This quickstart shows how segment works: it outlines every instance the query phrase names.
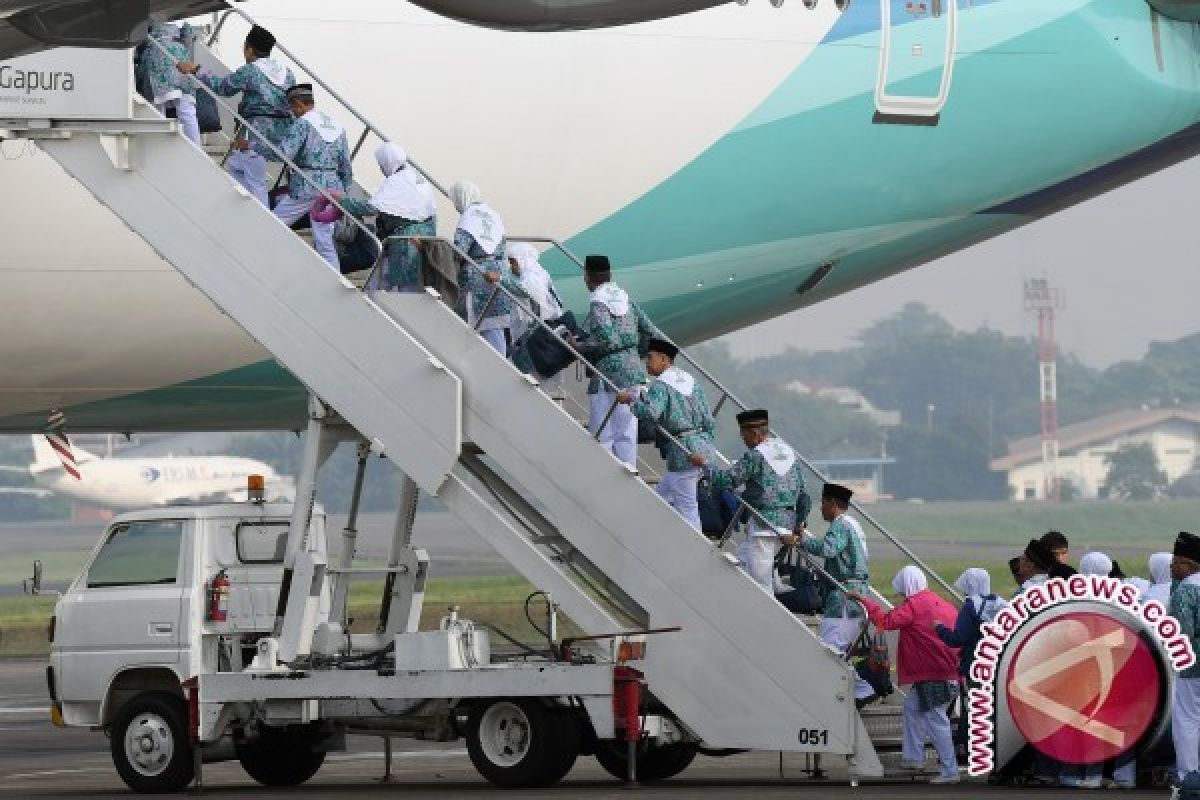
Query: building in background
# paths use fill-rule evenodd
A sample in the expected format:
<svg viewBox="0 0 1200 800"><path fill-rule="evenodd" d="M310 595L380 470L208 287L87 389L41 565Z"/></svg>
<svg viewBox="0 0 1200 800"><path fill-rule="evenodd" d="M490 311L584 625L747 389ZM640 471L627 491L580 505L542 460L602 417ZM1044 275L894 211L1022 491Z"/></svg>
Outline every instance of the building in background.
<svg viewBox="0 0 1200 800"><path fill-rule="evenodd" d="M885 466L895 464L895 459L885 456L873 457L825 459L814 461L814 466L829 480L846 486L853 490L855 500L864 503L871 503L893 499L886 493L885 474ZM819 496L821 487L808 487L815 496Z"/></svg>
<svg viewBox="0 0 1200 800"><path fill-rule="evenodd" d="M866 416L878 427L898 427L902 421L900 412L877 409L859 390L851 387L814 387L799 381L793 381L787 384L787 389L796 393L814 396L830 400L846 409Z"/></svg>
<svg viewBox="0 0 1200 800"><path fill-rule="evenodd" d="M1200 408L1170 408L1129 410L1117 412L1059 428L1058 477L1072 486L1075 495L1083 500L1102 497L1108 473L1107 457L1127 445L1150 444L1157 458L1158 466L1172 483L1191 471L1196 461L1200 436ZM1038 435L1010 442L1008 455L992 460L990 466L993 471L1006 472L1011 495L1015 500L1036 501L1045 499L1042 438Z"/></svg>

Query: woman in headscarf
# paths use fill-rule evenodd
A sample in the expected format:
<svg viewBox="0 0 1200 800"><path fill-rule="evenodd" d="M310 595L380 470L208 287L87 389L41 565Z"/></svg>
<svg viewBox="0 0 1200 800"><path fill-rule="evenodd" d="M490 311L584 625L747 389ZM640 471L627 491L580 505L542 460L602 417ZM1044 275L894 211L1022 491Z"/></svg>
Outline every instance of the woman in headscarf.
<svg viewBox="0 0 1200 800"><path fill-rule="evenodd" d="M955 621L956 613L952 605L928 589L926 576L919 568L909 565L899 571L892 582L893 589L904 599L900 605L886 612L870 598L856 595L867 610L871 623L879 630L898 630L897 669L899 683L911 685L903 704L903 740L902 763L910 769L922 769L925 761L925 741L931 739L938 755L940 771L930 782L936 784L956 783L960 780L952 732L947 710L958 694L957 651L940 640L934 628L935 624L950 625Z"/></svg>
<svg viewBox="0 0 1200 800"><path fill-rule="evenodd" d="M419 291L422 286L422 250L416 242L402 237L413 236L436 236L436 202L431 184L409 163L407 153L397 144L385 141L375 149L375 157L385 180L367 202L344 194L338 201L347 211L358 216L376 215L376 234L385 244L386 260L380 276L379 288L386 290Z"/></svg>
<svg viewBox="0 0 1200 800"><path fill-rule="evenodd" d="M958 671L965 688L971 685L970 672L978 642L982 637L982 625L993 620L1002 609L1008 606L1007 601L991 592L989 572L980 568L968 568L957 580L955 586L965 597L952 629L940 622L934 622L934 629L943 643L950 647L959 648ZM966 709L968 703L960 703L959 732L960 742L965 745L968 740L969 724Z"/></svg>
<svg viewBox="0 0 1200 800"><path fill-rule="evenodd" d="M151 94L151 101L164 117L168 109L172 108L185 136L199 146L201 142L196 109L195 87L193 81L176 69L176 63L185 62L189 59L195 36L194 29L186 22L181 26L163 22L153 22L149 30L149 38L153 41L146 46L141 66Z"/></svg>
<svg viewBox="0 0 1200 800"><path fill-rule="evenodd" d="M1112 571L1113 567L1113 560L1107 555L1100 552L1088 552L1081 558L1079 568L1079 573L1084 575L1108 577Z"/></svg>
<svg viewBox="0 0 1200 800"><path fill-rule="evenodd" d="M538 251L531 243L515 242L507 245L507 258L512 272L517 276L530 299L535 303L539 318L544 321L557 319L563 315L564 310L553 284L550 274L540 263ZM518 339L534 324L523 312L518 312L517 317L513 324L513 339Z"/></svg>
<svg viewBox="0 0 1200 800"><path fill-rule="evenodd" d="M1150 575L1151 587L1143 594L1142 603L1152 600L1159 602L1165 608L1169 605L1172 582L1171 575L1171 563L1173 556L1168 552L1158 552L1151 555L1148 560L1148 570Z"/></svg>
<svg viewBox="0 0 1200 800"><path fill-rule="evenodd" d="M460 294L460 313L498 353L507 357L512 319L512 304L508 295L500 289L501 285L517 296L527 296L525 290L511 271L505 257L505 226L499 215L483 202L478 185L468 181L460 181L451 188L449 194L454 207L461 214L454 238L455 246L472 260L461 259L458 279Z"/></svg>

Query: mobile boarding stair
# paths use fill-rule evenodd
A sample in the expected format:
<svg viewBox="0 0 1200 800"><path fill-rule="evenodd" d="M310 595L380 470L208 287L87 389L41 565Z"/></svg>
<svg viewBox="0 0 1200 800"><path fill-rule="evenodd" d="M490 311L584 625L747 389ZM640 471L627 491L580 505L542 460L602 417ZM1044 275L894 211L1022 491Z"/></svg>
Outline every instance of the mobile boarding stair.
<svg viewBox="0 0 1200 800"><path fill-rule="evenodd" d="M852 776L882 776L883 766L855 704L851 671L844 660L821 645L812 630L754 584L727 554L692 529L632 472L602 449L573 418L495 352L434 293L364 292L332 270L308 245L235 184L212 157L179 134L177 126L137 99L125 117L94 119L0 119L10 136L32 139L310 389L313 396L310 442L300 478L288 556L288 591L277 659L302 664L312 647L312 622L323 576L340 569L311 559L305 540L316 470L340 437L354 439L391 460L420 490L433 495L536 586L548 592L581 630L597 636L632 629L679 629L653 638L640 665L650 690L693 739L714 750L748 749L844 755ZM876 710L867 715L892 728L896 715ZM410 581L418 581L419 560L409 547ZM95 78L130 82L128 71ZM209 52L196 58L220 70Z"/></svg>

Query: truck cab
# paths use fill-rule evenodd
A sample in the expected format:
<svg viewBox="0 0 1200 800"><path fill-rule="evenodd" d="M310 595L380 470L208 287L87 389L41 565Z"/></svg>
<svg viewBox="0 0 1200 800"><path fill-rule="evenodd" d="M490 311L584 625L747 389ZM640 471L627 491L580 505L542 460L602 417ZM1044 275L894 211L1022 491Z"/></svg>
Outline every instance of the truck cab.
<svg viewBox="0 0 1200 800"><path fill-rule="evenodd" d="M131 700L146 693L160 693L183 703L182 683L199 674L240 669L253 654L257 640L272 633L276 618L291 511L291 505L224 504L199 506L176 506L119 515L104 531L79 575L56 603L48 678L56 719L67 725L111 729ZM316 551L325 551L325 517L317 511L310 527ZM328 618L328 592L323 592L319 617ZM219 575L227 581L227 589L213 589Z"/></svg>

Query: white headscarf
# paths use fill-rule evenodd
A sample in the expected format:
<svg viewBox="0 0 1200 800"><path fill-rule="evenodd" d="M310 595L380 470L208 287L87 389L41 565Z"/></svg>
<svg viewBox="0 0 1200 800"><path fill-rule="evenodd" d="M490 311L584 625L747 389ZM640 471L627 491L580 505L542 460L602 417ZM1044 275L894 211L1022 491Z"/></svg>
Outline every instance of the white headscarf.
<svg viewBox="0 0 1200 800"><path fill-rule="evenodd" d="M909 598L927 588L927 577L917 566L909 565L902 568L893 579L892 586L895 591Z"/></svg>
<svg viewBox="0 0 1200 800"><path fill-rule="evenodd" d="M1097 552L1091 552L1086 554L1081 558L1079 572L1084 575L1094 575L1107 577L1112 571L1112 561L1110 557L1103 553Z"/></svg>
<svg viewBox="0 0 1200 800"><path fill-rule="evenodd" d="M541 320L558 319L565 312L554 292L551 276L539 262L537 249L531 244L523 242L510 242L507 247L507 257L516 261L519 267L521 284L539 306Z"/></svg>
<svg viewBox="0 0 1200 800"><path fill-rule="evenodd" d="M458 228L470 234L482 250L489 256L496 255L500 245L504 241L506 230L503 221L494 210L482 202L481 193L477 185L468 181L459 181L449 191L450 199L461 215Z"/></svg>
<svg viewBox="0 0 1200 800"><path fill-rule="evenodd" d="M370 201L371 205L380 212L418 222L432 218L436 212L436 204L432 187L417 170L409 166L406 152L397 143L385 142L376 148L375 157L385 179Z"/></svg>
<svg viewBox="0 0 1200 800"><path fill-rule="evenodd" d="M983 597L991 593L990 584L990 574L982 568L969 568L960 575L955 585L965 595L970 598Z"/></svg>
<svg viewBox="0 0 1200 800"><path fill-rule="evenodd" d="M1171 579L1170 568L1173 557L1171 553L1167 552L1158 552L1151 555L1148 560L1148 569L1153 584L1171 584Z"/></svg>

